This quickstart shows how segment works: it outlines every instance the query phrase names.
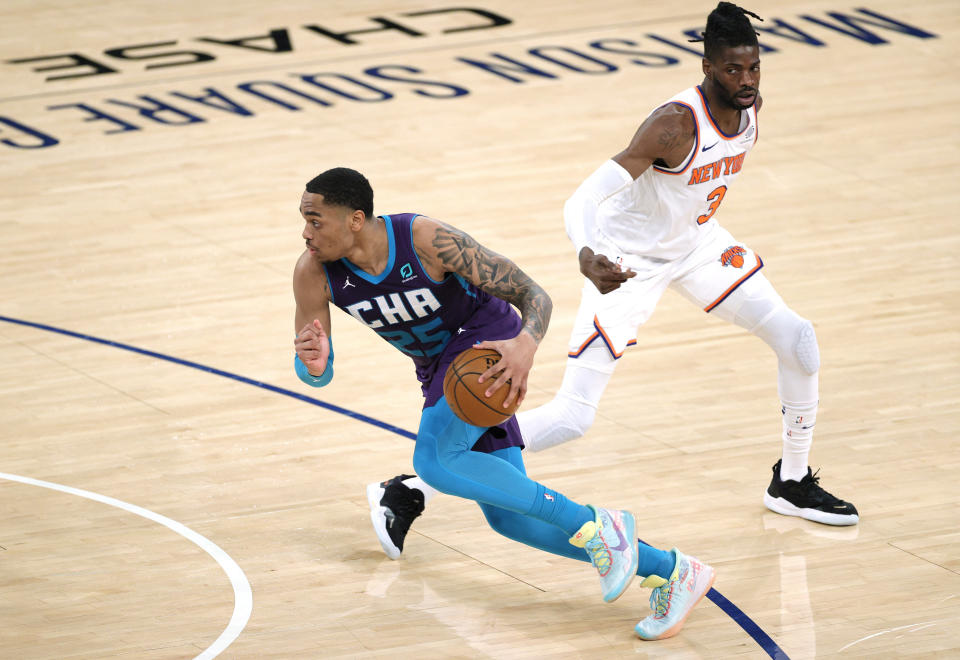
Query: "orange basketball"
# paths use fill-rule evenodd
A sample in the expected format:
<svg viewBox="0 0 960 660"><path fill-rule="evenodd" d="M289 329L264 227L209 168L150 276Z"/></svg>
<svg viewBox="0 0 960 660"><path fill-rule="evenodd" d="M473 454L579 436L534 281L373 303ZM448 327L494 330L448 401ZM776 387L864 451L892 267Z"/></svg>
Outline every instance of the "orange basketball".
<svg viewBox="0 0 960 660"><path fill-rule="evenodd" d="M486 427L498 425L511 417L519 406L516 401L508 408L503 408L502 403L509 393L509 380L488 398L484 393L493 381L489 379L482 383L478 383L479 376L501 359L501 355L493 349L468 348L457 356L449 366L444 377L443 389L448 405L459 418L472 425Z"/></svg>

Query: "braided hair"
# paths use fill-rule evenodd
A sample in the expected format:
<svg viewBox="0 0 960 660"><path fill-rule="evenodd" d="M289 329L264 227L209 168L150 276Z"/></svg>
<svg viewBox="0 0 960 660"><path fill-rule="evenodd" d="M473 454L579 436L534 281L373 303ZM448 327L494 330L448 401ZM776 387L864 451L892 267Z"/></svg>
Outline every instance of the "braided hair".
<svg viewBox="0 0 960 660"><path fill-rule="evenodd" d="M720 2L715 9L708 15L706 28L701 39L704 43L704 56L708 59L712 60L717 57L722 49L740 46L758 46L757 34L750 22L748 16L755 18L760 21L764 20L756 14L729 2Z"/></svg>

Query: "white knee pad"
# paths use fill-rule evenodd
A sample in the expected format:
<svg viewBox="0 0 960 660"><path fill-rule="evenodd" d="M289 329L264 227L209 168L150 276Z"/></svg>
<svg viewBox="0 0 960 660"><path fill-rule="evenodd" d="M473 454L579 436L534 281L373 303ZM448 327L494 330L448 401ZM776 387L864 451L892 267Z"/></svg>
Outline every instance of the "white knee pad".
<svg viewBox="0 0 960 660"><path fill-rule="evenodd" d="M721 305L716 308L712 313L743 328L764 340L776 353L780 361L809 375L817 373L820 363L818 346L814 329L811 323L788 308L782 299L767 279L758 273L737 290Z"/></svg>
<svg viewBox="0 0 960 660"><path fill-rule="evenodd" d="M556 394L554 399L547 405L551 407L557 422L562 425L571 439L584 435L592 425L596 415L597 407L594 403L567 391L561 390Z"/></svg>
<svg viewBox="0 0 960 660"><path fill-rule="evenodd" d="M811 322L804 319L799 336L794 347L794 351L801 366L807 374L811 375L819 371L820 365L820 358L818 345L814 329Z"/></svg>
<svg viewBox="0 0 960 660"><path fill-rule="evenodd" d="M764 340L777 354L781 362L797 369L808 375L816 374L820 367L819 349L814 329L810 321L804 319L788 308L783 307L771 314L760 324L752 329L752 333Z"/></svg>
<svg viewBox="0 0 960 660"><path fill-rule="evenodd" d="M568 360L561 388L550 402L537 408L519 412L517 418L526 447L531 451L539 451L583 436L594 422L599 401L612 374L615 363L604 346L591 346L578 358Z"/></svg>
<svg viewBox="0 0 960 660"><path fill-rule="evenodd" d="M532 410L519 412L516 417L526 448L530 451L539 451L583 436L592 424L596 414L596 405L586 400L561 390L550 402Z"/></svg>

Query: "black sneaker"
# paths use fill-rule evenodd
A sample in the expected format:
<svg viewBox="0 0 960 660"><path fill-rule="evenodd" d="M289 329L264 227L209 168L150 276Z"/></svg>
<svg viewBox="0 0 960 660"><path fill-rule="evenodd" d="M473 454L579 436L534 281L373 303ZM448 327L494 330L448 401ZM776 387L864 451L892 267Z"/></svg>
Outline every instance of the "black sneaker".
<svg viewBox="0 0 960 660"><path fill-rule="evenodd" d="M398 559L402 553L404 540L413 521L423 512L425 504L424 496L421 490L407 487L402 481L410 478L414 475L399 475L384 482L368 484L366 491L374 530L384 551L390 559Z"/></svg>
<svg viewBox="0 0 960 660"><path fill-rule="evenodd" d="M856 525L859 520L858 512L854 505L834 497L819 485L819 477L808 468L807 473L800 482L792 480L782 481L780 477L781 459L773 467L773 476L770 484L764 495L764 503L770 510L784 515L797 516L820 523L839 526Z"/></svg>

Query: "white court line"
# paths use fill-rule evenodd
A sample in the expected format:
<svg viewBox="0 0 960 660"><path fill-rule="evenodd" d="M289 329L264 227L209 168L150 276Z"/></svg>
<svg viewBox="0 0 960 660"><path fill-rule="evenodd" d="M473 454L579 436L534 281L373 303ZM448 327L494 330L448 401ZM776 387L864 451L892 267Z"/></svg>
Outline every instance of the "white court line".
<svg viewBox="0 0 960 660"><path fill-rule="evenodd" d="M838 653L843 651L848 648L866 640L896 631L913 628L919 626L913 630L908 631L911 632L915 632L937 624L940 620L936 620L929 622L920 622L897 627L871 634L850 643L844 646L837 651Z"/></svg>
<svg viewBox="0 0 960 660"><path fill-rule="evenodd" d="M144 508L93 492L31 478L0 472L0 478L59 491L107 504L161 524L191 541L209 554L221 567L227 575L233 587L235 603L233 613L227 626L217 639L193 660L210 660L225 650L240 634L248 622L252 609L252 591L246 576L234 560L215 544L203 536L180 523Z"/></svg>

